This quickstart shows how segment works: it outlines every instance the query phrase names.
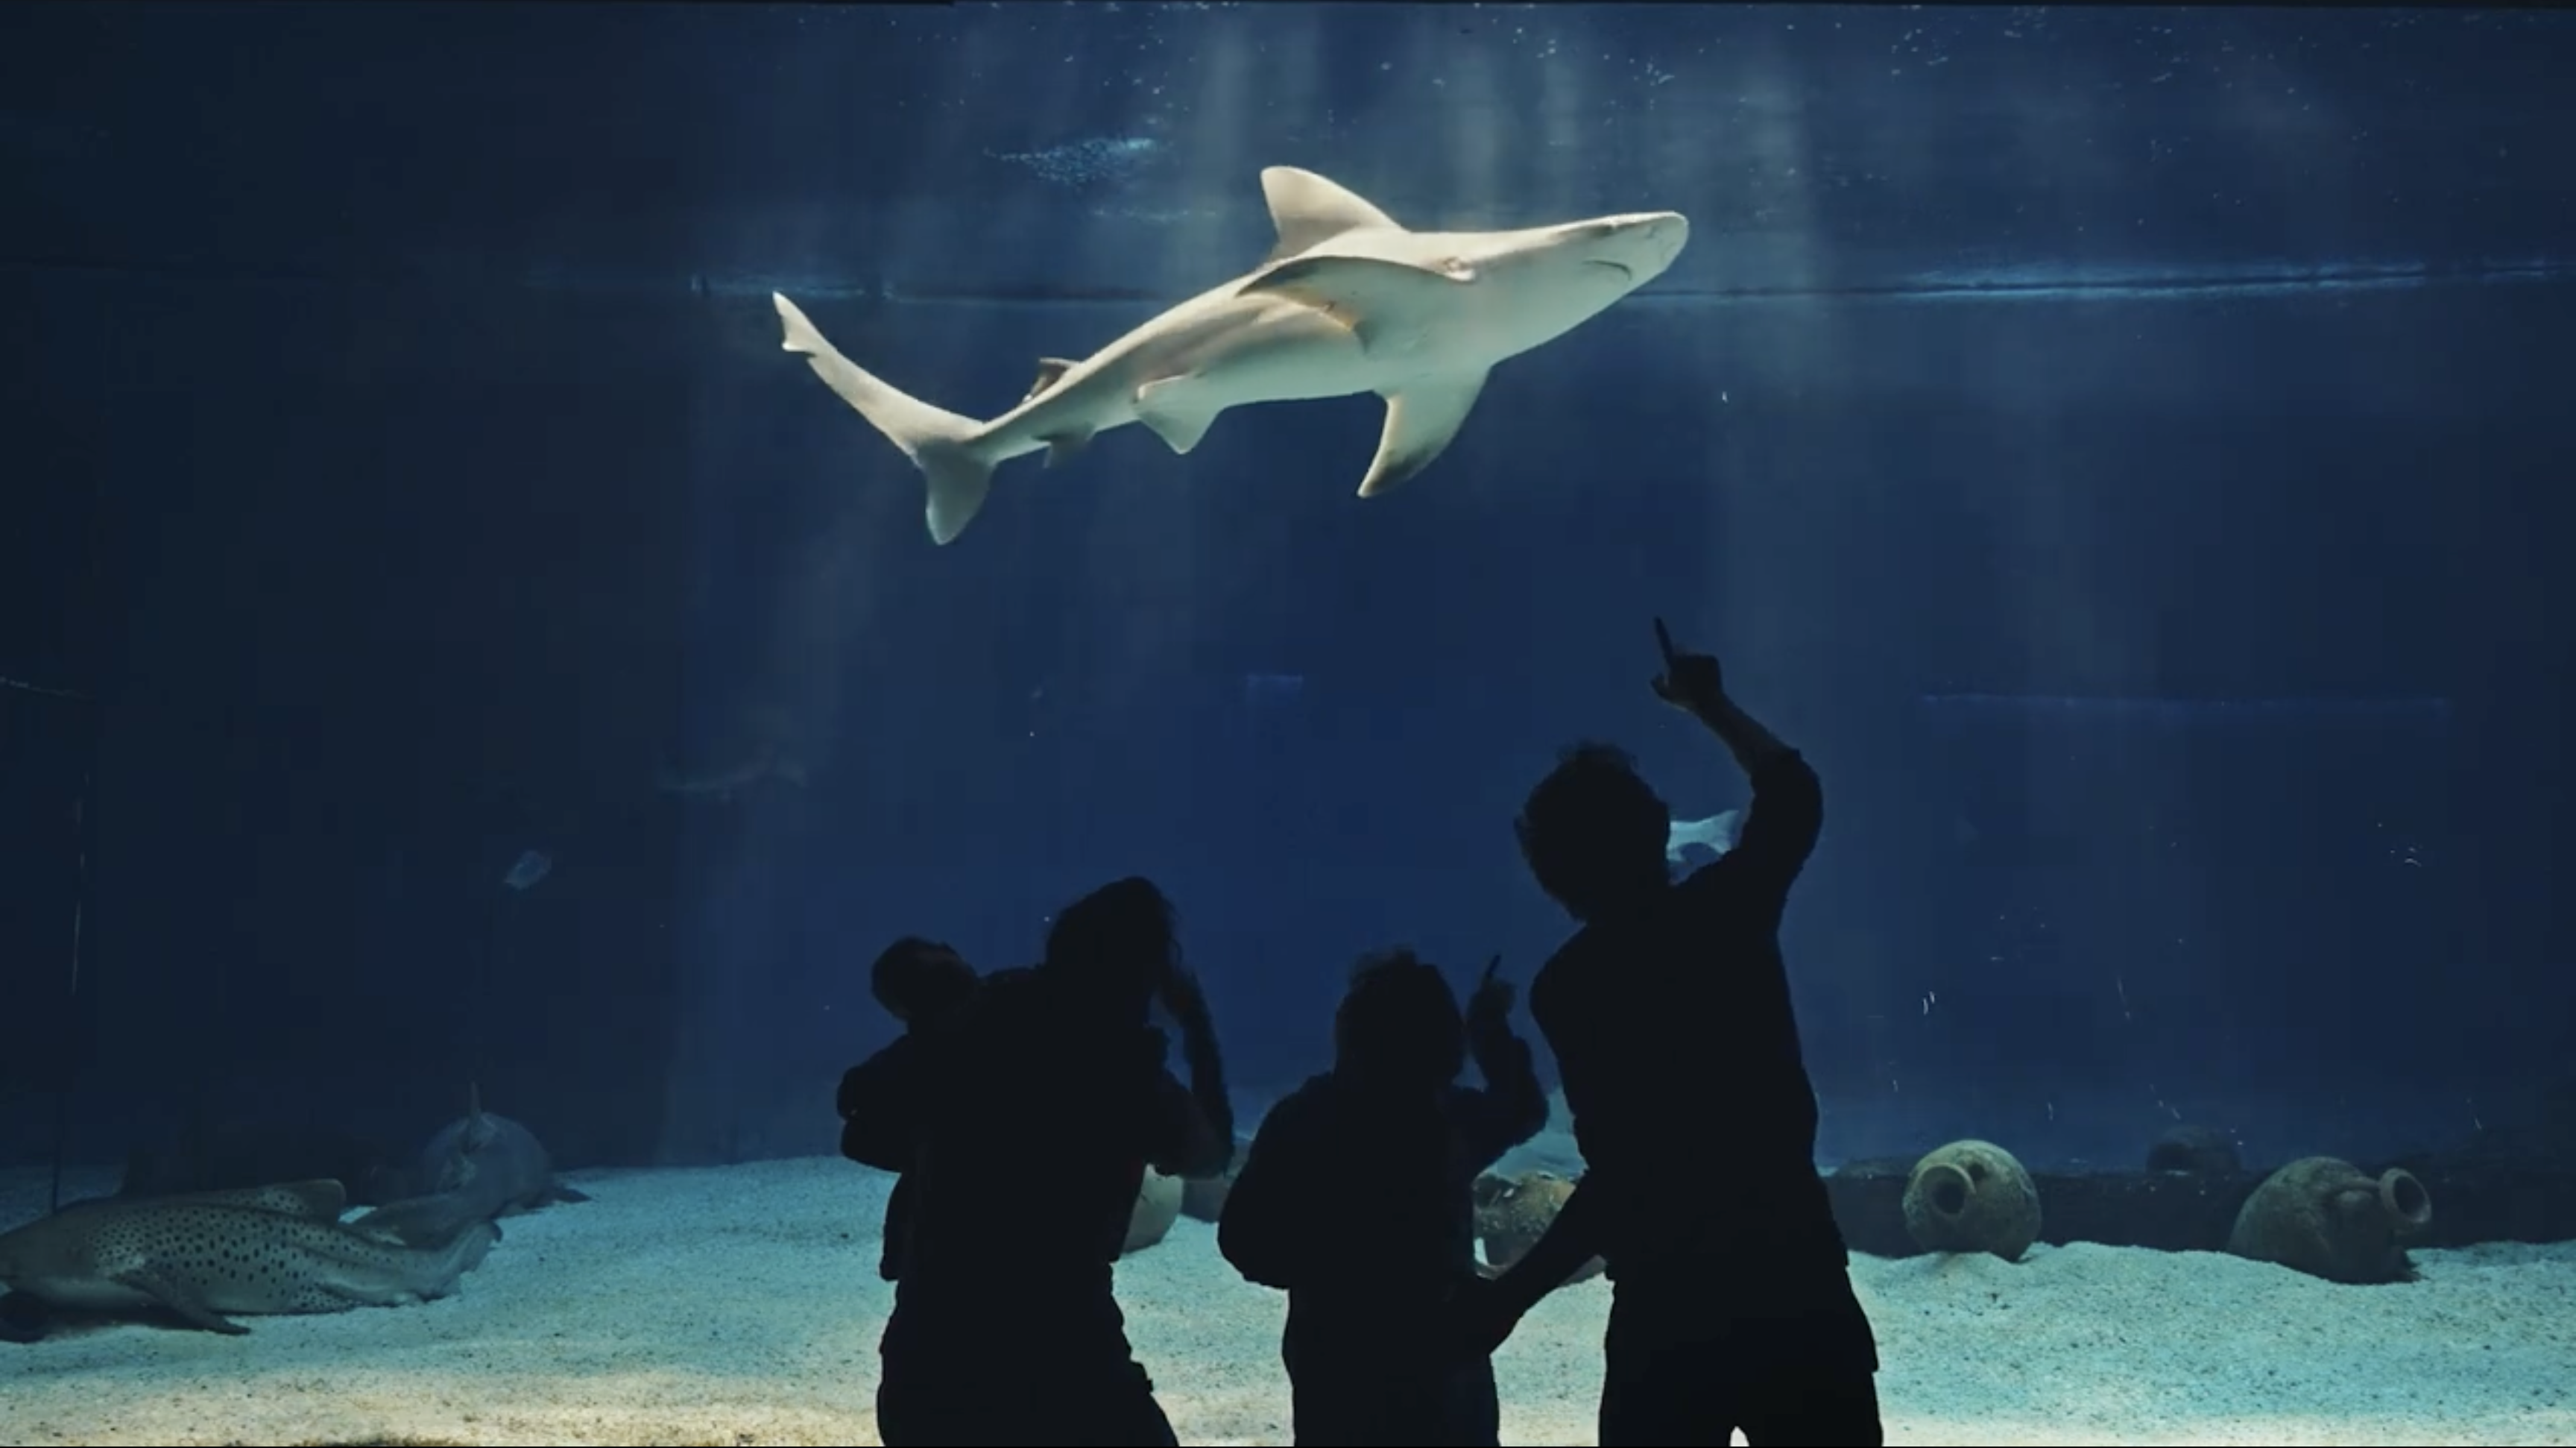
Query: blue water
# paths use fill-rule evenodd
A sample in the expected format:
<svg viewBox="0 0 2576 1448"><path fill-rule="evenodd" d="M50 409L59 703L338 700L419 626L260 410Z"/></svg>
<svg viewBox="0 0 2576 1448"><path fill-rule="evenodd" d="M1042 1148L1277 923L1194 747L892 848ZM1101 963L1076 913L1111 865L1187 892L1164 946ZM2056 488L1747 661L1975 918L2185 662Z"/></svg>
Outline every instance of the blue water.
<svg viewBox="0 0 2576 1448"><path fill-rule="evenodd" d="M1650 692L1658 617L1821 771L1829 817L1782 934L1829 1166L1984 1135L2047 1170L2126 1164L2180 1119L2233 1130L2251 1163L2469 1148L2560 1154L2572 1022L2570 621L2563 338L2576 328L2575 19L2546 8L503 4L22 6L0 13L9 508L0 533L0 954L16 1046L0 1060L0 1165L104 1171L193 1120L302 1119L413 1151L474 1088L579 1169L724 1170L772 1188L835 1147L831 1085L894 1035L865 966L896 935L936 935L987 967L1025 963L1068 900L1132 871L1171 893L1247 1118L1323 1063L1350 961L1407 942L1466 987L1493 954L1524 984L1571 928L1528 877L1512 817L1565 744L1613 740L1685 819L1746 803L1733 762ZM917 469L782 346L776 290L887 385L974 419L1011 408L1044 358L1082 358L1170 306L1251 271L1278 240L1259 177L1276 164L1320 173L1416 229L1498 230L1669 208L1692 228L1672 268L1592 319L1496 367L1453 444L1415 478L1359 499L1386 413L1373 395L1233 407L1184 455L1139 426L1004 465L969 531L934 545ZM2423 1376L2324 1347L2277 1438L2565 1442L2576 1426L2487 1402L2413 1422L2336 1409ZM2476 1298L2326 1297L2263 1309L2447 1353ZM1891 1351L1891 1419L1922 1441L1980 1419L1929 1409L1931 1327ZM2002 1383L1990 1417L2137 1440L2164 1421L2108 1423ZM1878 1263L1893 1314L1950 1331L1954 1278ZM2210 1376L2099 1363L2052 1377L2128 1403ZM1200 1436L1276 1439L1269 1358L1235 1418L1190 1418ZM2454 1259L2441 1285L2560 1281L2546 1260ZM870 1297L812 1377L862 1392ZM61 1401L12 1394L0 1438L60 1431ZM2209 1409L2211 1439L2269 1433L2254 1389ZM864 1403L798 1399L823 1434L862 1442ZM310 1439L390 1430L338 1419L205 1430ZM818 1340L728 1299L739 1341ZM1521 1421L1580 1437L1576 1393ZM674 1433L751 1431L698 1402ZM101 1434L176 1431L126 1413Z"/></svg>

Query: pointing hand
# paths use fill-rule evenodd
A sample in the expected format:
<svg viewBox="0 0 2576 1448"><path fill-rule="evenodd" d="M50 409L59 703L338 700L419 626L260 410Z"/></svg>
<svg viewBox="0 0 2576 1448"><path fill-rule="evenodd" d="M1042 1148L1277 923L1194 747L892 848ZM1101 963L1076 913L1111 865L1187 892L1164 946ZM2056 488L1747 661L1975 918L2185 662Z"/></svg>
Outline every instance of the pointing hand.
<svg viewBox="0 0 2576 1448"><path fill-rule="evenodd" d="M1651 685L1658 697L1677 707L1696 712L1723 701L1722 675L1717 659L1705 654L1684 652L1677 649L1663 620L1659 616L1655 621L1655 629L1664 664L1664 671L1653 679Z"/></svg>

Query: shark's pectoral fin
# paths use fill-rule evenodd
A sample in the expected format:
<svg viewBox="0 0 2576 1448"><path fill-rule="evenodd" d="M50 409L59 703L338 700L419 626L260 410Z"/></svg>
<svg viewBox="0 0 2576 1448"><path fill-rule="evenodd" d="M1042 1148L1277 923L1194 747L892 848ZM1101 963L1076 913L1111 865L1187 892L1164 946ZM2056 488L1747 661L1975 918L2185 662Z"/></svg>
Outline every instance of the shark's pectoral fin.
<svg viewBox="0 0 2576 1448"><path fill-rule="evenodd" d="M1088 428L1052 434L1044 437L1047 447L1045 466L1052 468L1067 461L1087 447L1094 434Z"/></svg>
<svg viewBox="0 0 2576 1448"><path fill-rule="evenodd" d="M588 1194L576 1188L560 1182L551 1182L547 1188L544 1200L555 1203L569 1204L590 1202L594 1199Z"/></svg>
<svg viewBox="0 0 2576 1448"><path fill-rule="evenodd" d="M1437 269L1364 257L1320 256L1287 261L1246 281L1237 294L1273 293L1316 309L1350 328L1368 352L1402 351L1408 339L1420 338L1426 321L1457 301L1457 288L1475 281L1475 268L1459 262Z"/></svg>
<svg viewBox="0 0 2576 1448"><path fill-rule="evenodd" d="M1480 370L1474 374L1426 379L1385 395L1387 407L1380 445L1358 495L1372 497L1420 473L1450 445L1472 410L1489 373Z"/></svg>
<svg viewBox="0 0 2576 1448"><path fill-rule="evenodd" d="M1223 408L1213 391L1188 374L1147 383L1138 389L1134 404L1137 418L1167 444L1175 454L1187 454L1197 446Z"/></svg>
<svg viewBox="0 0 2576 1448"><path fill-rule="evenodd" d="M1041 357L1039 361L1036 376L1021 402L1032 400L1053 387L1076 363L1071 360L1053 357Z"/></svg>
<svg viewBox="0 0 2576 1448"><path fill-rule="evenodd" d="M1301 253L1325 240L1359 229L1403 229L1369 201L1315 173L1292 167L1274 166L1261 172L1262 185L1279 240L1266 260L1276 260Z"/></svg>
<svg viewBox="0 0 2576 1448"><path fill-rule="evenodd" d="M198 1328L230 1335L245 1335L249 1329L216 1313L193 1287L146 1265L116 1276L112 1279L125 1288L145 1295L179 1318Z"/></svg>

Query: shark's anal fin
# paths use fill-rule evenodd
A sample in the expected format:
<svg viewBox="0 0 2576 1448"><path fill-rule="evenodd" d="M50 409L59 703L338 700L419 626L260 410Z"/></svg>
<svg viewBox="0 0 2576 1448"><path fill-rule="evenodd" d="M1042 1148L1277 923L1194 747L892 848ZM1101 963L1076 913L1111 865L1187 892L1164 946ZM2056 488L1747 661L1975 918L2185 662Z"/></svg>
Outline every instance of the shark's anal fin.
<svg viewBox="0 0 2576 1448"><path fill-rule="evenodd" d="M120 1285L149 1297L176 1316L198 1328L228 1335L245 1335L249 1329L216 1313L194 1289L147 1265L116 1276L113 1280Z"/></svg>
<svg viewBox="0 0 2576 1448"><path fill-rule="evenodd" d="M1223 408L1213 404L1212 390L1192 376L1182 375L1147 383L1138 389L1134 405L1138 420L1160 437L1175 454L1186 454L1195 449Z"/></svg>
<svg viewBox="0 0 2576 1448"><path fill-rule="evenodd" d="M1039 359L1036 376L1023 399L1023 403L1036 398L1056 385L1067 371L1076 365L1075 361L1054 357L1043 357Z"/></svg>
<svg viewBox="0 0 2576 1448"><path fill-rule="evenodd" d="M1402 230L1398 224L1369 201L1316 173L1292 167L1274 166L1261 172L1261 183L1279 240L1266 260L1276 260L1296 255L1328 239L1355 230L1375 229Z"/></svg>
<svg viewBox="0 0 2576 1448"><path fill-rule="evenodd" d="M1468 375L1427 378L1386 395L1386 414L1379 447L1358 494L1371 497L1407 480L1424 470L1450 445L1472 411L1489 374L1481 370Z"/></svg>
<svg viewBox="0 0 2576 1448"><path fill-rule="evenodd" d="M1057 466L1070 459L1086 448L1093 436L1092 432L1087 429L1054 434L1046 437L1047 449L1045 465L1050 468Z"/></svg>
<svg viewBox="0 0 2576 1448"><path fill-rule="evenodd" d="M1406 350L1409 340L1421 338L1425 322L1456 304L1455 288L1474 283L1477 273L1462 262L1438 270L1374 258L1322 256L1287 261L1250 278L1236 294L1274 293L1317 310L1349 327L1370 353Z"/></svg>

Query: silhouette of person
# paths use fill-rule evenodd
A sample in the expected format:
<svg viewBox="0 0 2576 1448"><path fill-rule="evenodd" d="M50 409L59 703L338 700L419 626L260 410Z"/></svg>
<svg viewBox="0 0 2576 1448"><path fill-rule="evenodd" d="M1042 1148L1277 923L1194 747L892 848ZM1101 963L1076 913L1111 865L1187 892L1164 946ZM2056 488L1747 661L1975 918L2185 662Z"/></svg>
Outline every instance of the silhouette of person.
<svg viewBox="0 0 2576 1448"><path fill-rule="evenodd" d="M1736 848L1675 883L1663 857L1670 812L1617 748L1579 745L1532 791L1516 824L1524 854L1539 884L1581 924L1532 982L1531 1011L1555 1055L1587 1172L1542 1240L1466 1311L1470 1349L1501 1341L1523 1313L1597 1253L1614 1283L1598 1434L1604 1447L1725 1441L1738 1428L1752 1445L1881 1444L1874 1332L1849 1282L1847 1252L1813 1161L1818 1108L1805 1068L1777 935L1787 896L1822 828L1822 787L1810 766L1727 696L1714 658L1677 651L1657 619L1665 666L1654 691L1716 733L1750 777L1753 799Z"/></svg>
<svg viewBox="0 0 2576 1448"><path fill-rule="evenodd" d="M1211 1021L1194 979L1180 962L1170 904L1149 881L1132 877L1101 888L1060 913L1039 966L988 975L960 1010L923 1036L908 1068L870 1072L845 1099L845 1151L872 1165L911 1173L917 1189L897 1268L895 1305L880 1345L879 1435L892 1445L1174 1445L1177 1441L1144 1369L1134 1361L1112 1279L1147 1165L1180 1177L1221 1174L1232 1153L1232 1121ZM1179 1026L1191 1079L1186 1087L1164 1067L1169 1043L1147 1018L1157 997Z"/></svg>
<svg viewBox="0 0 2576 1448"><path fill-rule="evenodd" d="M1437 968L1400 949L1363 958L1335 1018L1335 1064L1284 1098L1265 1116L1226 1200L1219 1228L1219 1250L1247 1279L1290 1293L1282 1355L1292 1382L1294 1442L1304 1448L1499 1444L1499 1408L1490 1355L1461 1357L1447 1332L1451 1295L1477 1271L1471 1195L1475 1176L1544 1126L1548 1109L1525 1043L1508 1026L1514 992L1490 965L1463 1018L1453 990ZM1487 1085L1482 1091L1453 1084L1471 1050Z"/></svg>
<svg viewBox="0 0 2576 1448"><path fill-rule="evenodd" d="M846 1074L838 1094L837 1107L843 1120L843 1154L865 1162L858 1152L868 1145L865 1125L853 1123L853 1110L882 1095L873 1085L875 1077L908 1073L924 1047L921 1039L965 1006L980 982L975 970L952 946L918 937L903 937L884 950L871 966L871 990L876 1001L905 1026L905 1035ZM901 1248L908 1239L916 1183L907 1163L886 1168L898 1174L886 1205L879 1274L886 1281L898 1280Z"/></svg>

